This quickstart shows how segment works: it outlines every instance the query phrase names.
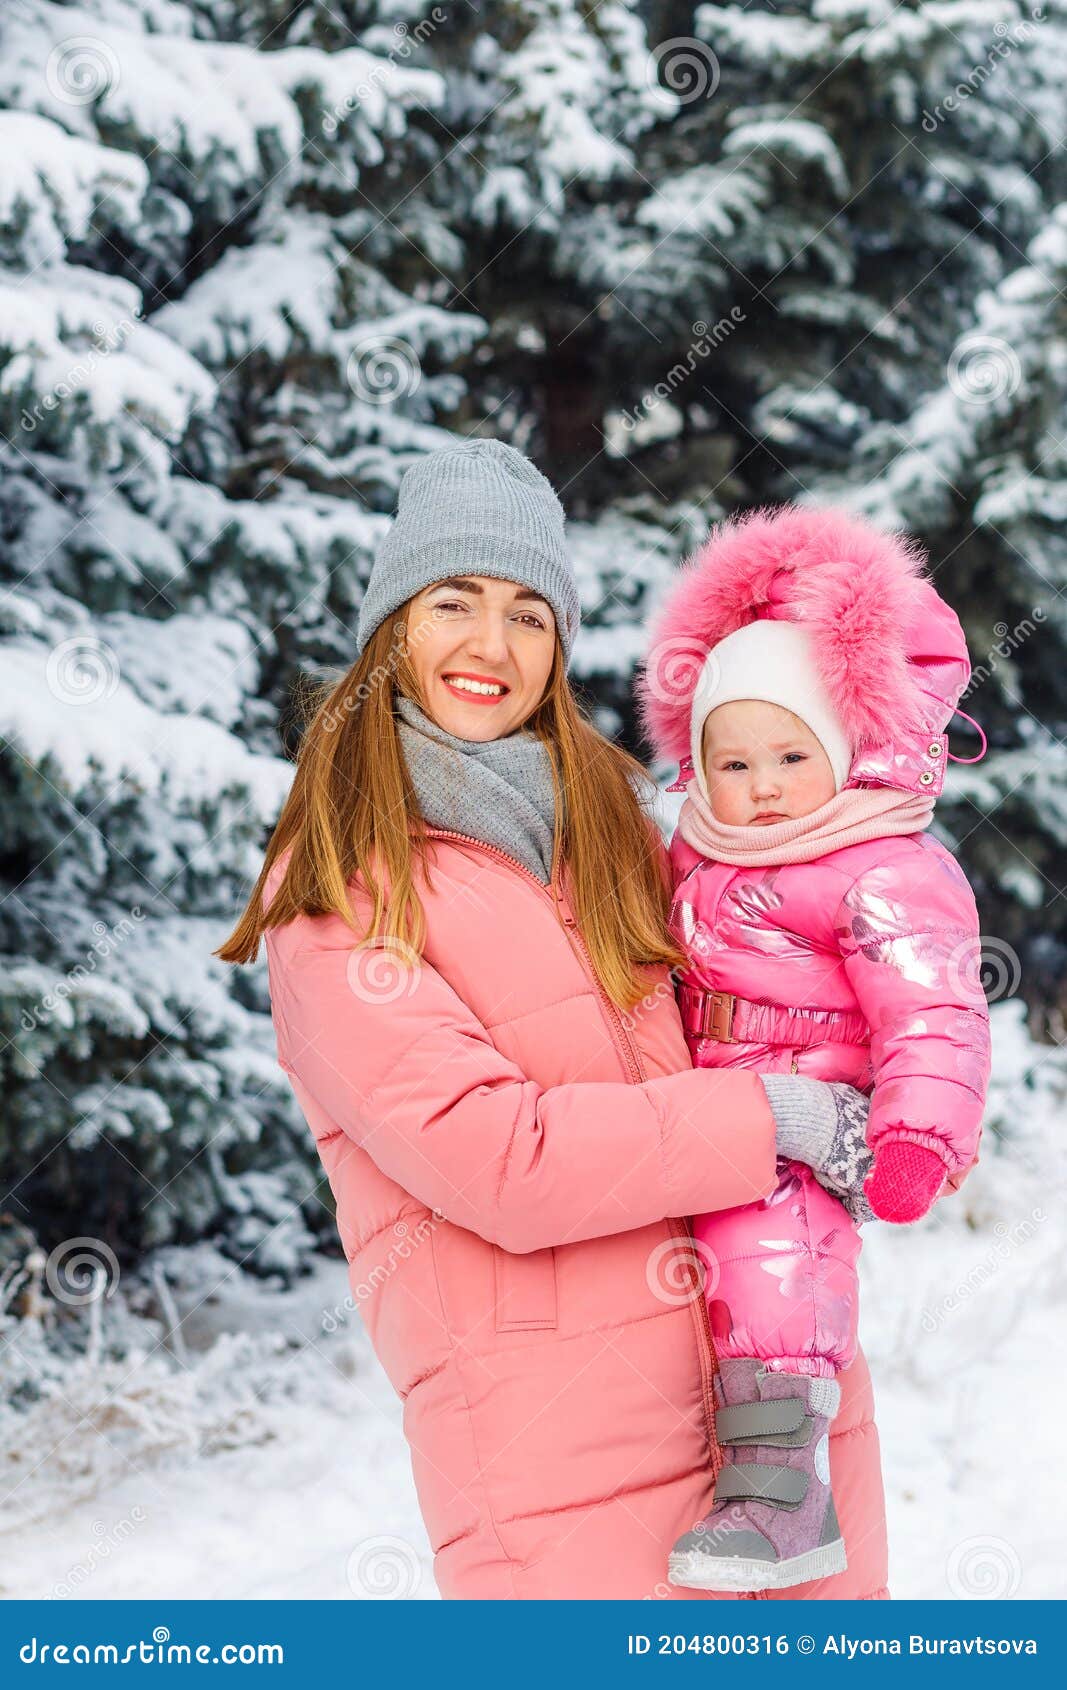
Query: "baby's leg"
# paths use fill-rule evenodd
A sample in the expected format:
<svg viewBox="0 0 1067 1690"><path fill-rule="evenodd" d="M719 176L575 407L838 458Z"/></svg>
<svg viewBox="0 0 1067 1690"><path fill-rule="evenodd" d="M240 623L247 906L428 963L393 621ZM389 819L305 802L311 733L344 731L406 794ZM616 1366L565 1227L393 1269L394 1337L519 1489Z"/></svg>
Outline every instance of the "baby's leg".
<svg viewBox="0 0 1067 1690"><path fill-rule="evenodd" d="M858 1306L856 1263L860 1246L858 1232L840 1201L823 1190L806 1164L780 1160L776 1191L758 1203L694 1218L694 1234L704 1265L706 1291L719 1364L713 1383L724 1465L717 1474L714 1504L709 1514L676 1542L668 1560L671 1582L692 1588L725 1591L786 1589L845 1570L847 1559L830 1485L829 1429L841 1401L836 1373L855 1358Z"/></svg>
<svg viewBox="0 0 1067 1690"><path fill-rule="evenodd" d="M759 1357L769 1369L832 1377L855 1358L858 1333L858 1259L861 1243L859 1232L839 1199L823 1189L806 1163L778 1160L778 1185L770 1196L754 1204L694 1217L693 1232L704 1265L705 1287L716 1351L722 1357Z"/></svg>

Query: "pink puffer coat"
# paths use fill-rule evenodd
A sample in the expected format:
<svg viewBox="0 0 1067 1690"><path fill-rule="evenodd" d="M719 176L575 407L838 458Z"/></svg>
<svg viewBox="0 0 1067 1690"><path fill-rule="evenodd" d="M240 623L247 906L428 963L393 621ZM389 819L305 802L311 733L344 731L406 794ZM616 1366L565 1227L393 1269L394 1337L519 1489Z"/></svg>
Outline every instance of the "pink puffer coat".
<svg viewBox="0 0 1067 1690"><path fill-rule="evenodd" d="M666 1584L666 1552L707 1509L721 1461L710 1384L715 1364L705 1306L687 1243L692 1214L751 1202L775 1188L774 1124L755 1074L692 1070L666 972L651 972L648 1001L623 1019L597 986L563 886L559 907L529 872L494 848L438 832L423 962L397 971L384 950L354 948L352 931L336 916L300 917L266 934L270 987L279 1054L314 1135L333 1192L354 1295L381 1364L404 1403L403 1422L441 1594L447 1598L639 1598L735 1600ZM849 1557L847 1573L768 1597L886 1598L887 1546L879 1452L868 1369L861 1353L842 1377L842 1404L830 1436L832 1476ZM353 908L364 923L368 900L353 884ZM268 904L285 865L282 858L267 885Z"/></svg>
<svg viewBox="0 0 1067 1690"><path fill-rule="evenodd" d="M671 925L691 958L681 1002L692 1037L699 1031L693 988L735 995L730 1042L696 1038L693 1055L702 1066L794 1071L874 1089L867 1139L873 1150L888 1140L914 1141L941 1157L954 1190L976 1160L990 1064L988 1012L980 981L979 923L970 884L952 856L928 833L856 843L806 863L745 869L708 861L676 834L671 850L676 886Z"/></svg>
<svg viewBox="0 0 1067 1690"><path fill-rule="evenodd" d="M676 930L693 964L687 986L737 995L732 1044L704 1041L699 1060L710 1065L790 1068L867 1087L877 1081L867 1136L873 1149L891 1137L917 1142L944 1160L950 1189L956 1189L975 1162L990 1061L988 1018L980 977L979 921L970 885L949 852L921 832L851 845L814 860L758 870L730 868L702 857L677 835L672 845ZM815 664L854 750L846 788L881 787L934 797L942 791L948 754L947 732L971 670L960 620L928 579L919 545L834 507L782 506L719 525L688 560L657 615L639 695L645 728L660 754L688 763L693 687L709 652L732 631L761 619L795 621L809 632ZM845 1015L820 1038L817 1013ZM709 1012L682 992L687 1015ZM790 1037L789 1007L799 1012L796 1036Z"/></svg>

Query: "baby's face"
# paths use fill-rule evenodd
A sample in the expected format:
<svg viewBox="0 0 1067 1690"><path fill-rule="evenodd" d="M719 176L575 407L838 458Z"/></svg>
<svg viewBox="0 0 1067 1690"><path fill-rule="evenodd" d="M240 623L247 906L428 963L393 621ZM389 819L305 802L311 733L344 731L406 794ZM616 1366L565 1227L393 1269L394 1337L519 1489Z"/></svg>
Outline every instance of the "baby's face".
<svg viewBox="0 0 1067 1690"><path fill-rule="evenodd" d="M835 784L831 765L818 739L801 719L780 706L756 700L740 700L713 709L705 724L703 740L705 774L714 817L725 824L766 826L812 813L835 795Z"/></svg>

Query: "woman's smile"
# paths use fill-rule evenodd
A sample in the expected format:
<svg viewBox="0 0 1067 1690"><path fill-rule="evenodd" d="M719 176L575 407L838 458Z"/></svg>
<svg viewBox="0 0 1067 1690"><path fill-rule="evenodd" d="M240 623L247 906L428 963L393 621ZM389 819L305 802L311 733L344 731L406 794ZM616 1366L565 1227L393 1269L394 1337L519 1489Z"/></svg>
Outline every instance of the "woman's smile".
<svg viewBox="0 0 1067 1690"><path fill-rule="evenodd" d="M465 672L450 672L441 676L442 683L457 697L480 706L498 704L507 696L511 689L509 685L496 677Z"/></svg>

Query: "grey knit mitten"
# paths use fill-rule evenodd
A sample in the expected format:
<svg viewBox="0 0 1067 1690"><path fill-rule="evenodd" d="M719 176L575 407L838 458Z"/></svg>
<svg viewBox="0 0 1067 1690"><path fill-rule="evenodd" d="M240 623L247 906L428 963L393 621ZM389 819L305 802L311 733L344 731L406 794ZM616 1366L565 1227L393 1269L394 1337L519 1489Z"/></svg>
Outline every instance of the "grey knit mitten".
<svg viewBox="0 0 1067 1690"><path fill-rule="evenodd" d="M760 1075L777 1127L776 1146L779 1156L798 1159L811 1167L820 1184L840 1197L856 1224L875 1218L862 1188L873 1164L873 1154L865 1139L870 1100L848 1084L818 1081L807 1076L772 1073Z"/></svg>

